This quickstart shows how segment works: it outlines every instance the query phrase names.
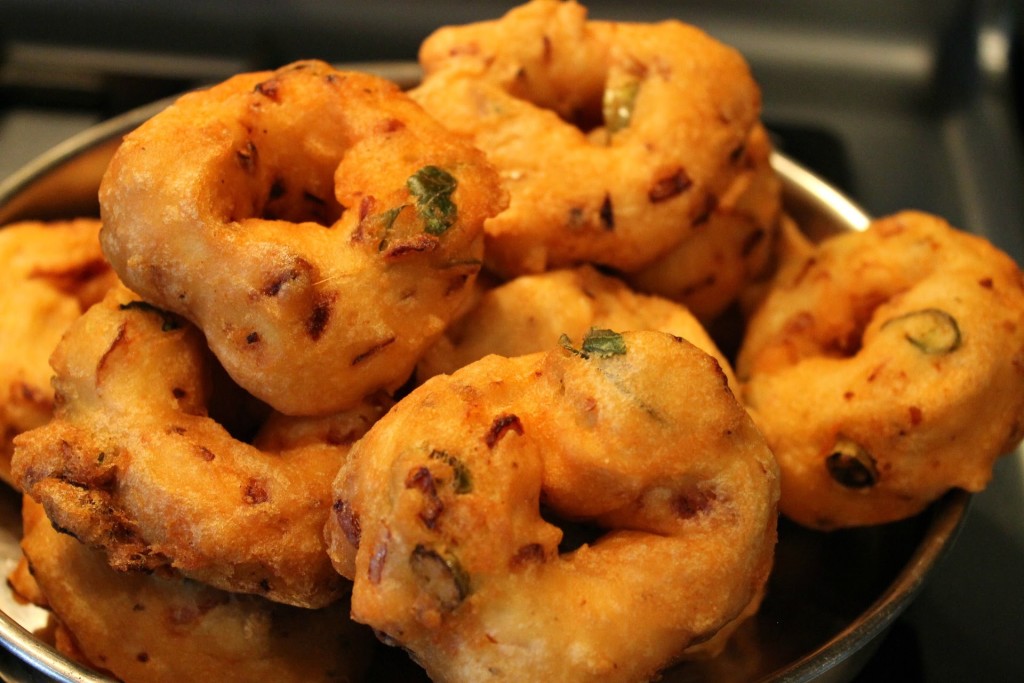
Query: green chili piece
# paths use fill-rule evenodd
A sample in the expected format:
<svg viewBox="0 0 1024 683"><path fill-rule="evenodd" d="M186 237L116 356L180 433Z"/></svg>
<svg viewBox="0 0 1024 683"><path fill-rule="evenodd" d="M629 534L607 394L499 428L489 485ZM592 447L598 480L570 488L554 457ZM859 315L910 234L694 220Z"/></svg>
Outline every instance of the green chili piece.
<svg viewBox="0 0 1024 683"><path fill-rule="evenodd" d="M410 568L424 591L436 598L442 609L449 611L453 610L469 595L469 577L456 559L451 556L444 556L423 544L417 544L410 558Z"/></svg>
<svg viewBox="0 0 1024 683"><path fill-rule="evenodd" d="M613 87L606 87L603 93L602 102L602 112L607 131L610 135L629 127L634 111L640 84L640 80L631 80Z"/></svg>
<svg viewBox="0 0 1024 683"><path fill-rule="evenodd" d="M572 354L586 358L589 356L573 346L570 337L564 333L559 336L558 342L561 346Z"/></svg>
<svg viewBox="0 0 1024 683"><path fill-rule="evenodd" d="M147 302L139 300L135 300L118 306L120 310L130 310L135 309L159 315L163 321L160 331L171 331L177 329L181 326L179 321L170 313Z"/></svg>
<svg viewBox="0 0 1024 683"><path fill-rule="evenodd" d="M883 323L881 330L897 325L901 326L905 339L925 354L934 355L950 353L960 347L962 341L961 334L957 321L948 313L940 309L928 308L898 316Z"/></svg>
<svg viewBox="0 0 1024 683"><path fill-rule="evenodd" d="M381 231L382 236L378 246L378 251L383 251L388 247L390 233L398 216L407 205L401 205L375 215L371 219L375 227L379 226Z"/></svg>
<svg viewBox="0 0 1024 683"><path fill-rule="evenodd" d="M838 483L846 488L857 489L869 488L878 482L878 472L875 460L867 450L852 440L840 436L824 462L831 477Z"/></svg>
<svg viewBox="0 0 1024 683"><path fill-rule="evenodd" d="M463 494L471 492L473 487L472 478L468 467L458 458L445 451L435 449L431 451L429 458L441 461L448 465L453 470L453 487L456 494Z"/></svg>

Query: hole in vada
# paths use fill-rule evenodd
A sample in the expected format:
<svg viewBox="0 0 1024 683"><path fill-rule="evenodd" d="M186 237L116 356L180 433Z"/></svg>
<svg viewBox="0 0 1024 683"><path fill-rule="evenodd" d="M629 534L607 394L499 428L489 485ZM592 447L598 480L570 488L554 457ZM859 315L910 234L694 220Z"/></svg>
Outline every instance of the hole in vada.
<svg viewBox="0 0 1024 683"><path fill-rule="evenodd" d="M632 120L636 100L640 87L640 79L628 79L623 81L609 82L601 93L589 93L568 110L536 101L531 104L552 109L564 121L588 135L594 131L603 128L607 138L603 135L592 139L604 143L615 134L628 128Z"/></svg>
<svg viewBox="0 0 1024 683"><path fill-rule="evenodd" d="M850 358L859 353L863 345L863 339L864 333L879 307L889 300L890 296L886 293L872 291L855 298L851 303L851 308L848 314L846 323L840 326L835 330L824 340L823 351L828 355L839 358ZM805 312L801 315L808 316L805 329L812 327L818 323L810 313Z"/></svg>
<svg viewBox="0 0 1024 683"><path fill-rule="evenodd" d="M540 509L541 518L546 522L559 528L563 535L558 547L559 554L570 553L583 546L593 544L606 534L607 530L591 522L564 518L549 507L542 505Z"/></svg>
<svg viewBox="0 0 1024 683"><path fill-rule="evenodd" d="M575 127L585 134L606 125L605 117L604 92L587 88L585 93L582 87L575 94L571 101L564 97L564 93L557 92L547 97L543 96L540 88L534 86L529 71L521 68L514 82L509 88L508 93L523 101L540 108L550 110L566 123Z"/></svg>
<svg viewBox="0 0 1024 683"><path fill-rule="evenodd" d="M333 181L327 182L323 188L310 189L297 185L286 184L283 179L279 178L273 181L258 217L267 220L278 220L296 223L310 222L326 227L334 225L340 218L344 209L333 196L333 191L328 189Z"/></svg>
<svg viewBox="0 0 1024 683"><path fill-rule="evenodd" d="M582 133L589 133L603 125L604 122L600 105L596 102L592 103L587 103L574 110L565 120L579 129Z"/></svg>
<svg viewBox="0 0 1024 683"><path fill-rule="evenodd" d="M239 441L250 443L271 412L270 407L250 394L233 381L219 363L212 363L213 369L211 381L212 391L207 408L209 416L227 430L231 437Z"/></svg>

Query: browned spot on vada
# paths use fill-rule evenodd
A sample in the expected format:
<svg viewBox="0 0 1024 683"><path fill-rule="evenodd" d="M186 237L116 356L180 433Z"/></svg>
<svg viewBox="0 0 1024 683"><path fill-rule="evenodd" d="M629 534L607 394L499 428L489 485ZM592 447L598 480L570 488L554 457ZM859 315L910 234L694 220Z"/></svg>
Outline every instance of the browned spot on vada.
<svg viewBox="0 0 1024 683"><path fill-rule="evenodd" d="M703 321L710 321L723 312L755 283L768 276L777 250L777 240L782 213L781 182L771 165L771 145L764 127L756 126L736 161L746 165L702 220L695 221L694 231L667 253L638 271L624 276L631 285L641 291L660 295L682 303Z"/></svg>

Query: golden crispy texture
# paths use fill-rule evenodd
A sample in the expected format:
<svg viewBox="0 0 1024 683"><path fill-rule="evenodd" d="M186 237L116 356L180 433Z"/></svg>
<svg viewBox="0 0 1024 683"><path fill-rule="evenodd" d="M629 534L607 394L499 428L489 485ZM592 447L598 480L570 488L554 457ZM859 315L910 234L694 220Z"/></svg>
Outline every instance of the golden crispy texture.
<svg viewBox="0 0 1024 683"><path fill-rule="evenodd" d="M352 450L335 483L335 512L326 527L330 551L339 571L354 578L353 616L408 649L436 681L645 681L663 667L714 636L756 600L769 573L775 541L778 482L774 460L750 418L730 392L717 362L694 346L667 333L647 332L623 333L624 354L561 348L512 359L491 355L448 376L436 376L402 399ZM568 538L556 519L593 525L595 538L572 549L559 546Z"/></svg>
<svg viewBox="0 0 1024 683"><path fill-rule="evenodd" d="M0 228L0 263L4 263L5 283L0 293L0 444L0 479L11 485L10 464L13 436L43 424L49 419L53 409L53 391L50 385L51 370L48 362L49 356L67 326L116 282L116 277L101 253L98 237L100 226L97 220L80 219L49 223L29 221L12 224Z"/></svg>
<svg viewBox="0 0 1024 683"><path fill-rule="evenodd" d="M778 459L782 475L782 512L801 524L822 529L884 523L913 515L954 486L978 492L990 481L994 460L1017 445L1024 429L1024 281L1017 265L985 240L956 230L939 218L916 212L906 212L875 221L866 232L845 234L828 240L806 257L784 266L751 322L737 363L745 400Z"/></svg>
<svg viewBox="0 0 1024 683"><path fill-rule="evenodd" d="M188 94L127 136L110 165L100 187L104 250L127 285L148 302L183 315L202 328L214 353L239 385L285 414L322 415L349 408L379 389L393 391L407 380L421 351L435 339L458 308L480 266L483 221L503 208L505 197L496 174L480 152L439 125L393 84L370 75L336 70L321 62L300 62L275 71L239 75L208 90Z"/></svg>
<svg viewBox="0 0 1024 683"><path fill-rule="evenodd" d="M639 290L664 296L682 303L701 320L709 321L719 315L749 287L768 274L782 217L781 182L771 165L771 145L766 130L760 124L753 129L745 148L742 162L746 167L733 181L704 222L697 224L692 234L658 260L627 277L628 282Z"/></svg>
<svg viewBox="0 0 1024 683"><path fill-rule="evenodd" d="M779 219L770 255L770 262L763 276L747 284L741 292L737 302L742 320L748 320L763 301L772 288L774 278L779 271L789 267L794 262L803 263L812 256L816 246L815 242L807 235L793 217L784 213ZM745 334L745 330L736 335L736 342Z"/></svg>
<svg viewBox="0 0 1024 683"><path fill-rule="evenodd" d="M572 339L582 338L591 327L622 331L657 330L683 337L716 359L728 378L730 387L739 390L730 364L698 320L683 306L663 298L637 294L619 279L601 274L589 265L573 269L552 271L542 274L519 277L484 293L475 307L455 323L424 356L417 368L417 379L423 380L440 373L450 373L489 354L513 357L550 349L563 333Z"/></svg>
<svg viewBox="0 0 1024 683"><path fill-rule="evenodd" d="M225 590L254 593L299 606L320 607L339 597L347 588L326 557L322 532L330 502L330 483L351 444L385 409L368 401L358 409L333 418L308 418L335 423L321 432L335 437L313 441L292 423L269 427L250 445L237 439L209 415L214 362L198 329L178 317L143 303L130 291L118 287L74 323L52 356L58 405L52 422L16 437L12 474L24 491L43 504L54 523L89 545L105 549L111 566L121 570L173 571Z"/></svg>
<svg viewBox="0 0 1024 683"><path fill-rule="evenodd" d="M508 277L591 261L629 272L641 268L677 245L708 212L742 168L736 160L760 114L760 92L740 54L693 27L674 21L651 24L587 20L586 8L573 1L534 0L512 10L498 20L441 28L426 39L419 52L425 80L410 94L449 128L470 136L502 174L511 195L508 209L485 223L487 265Z"/></svg>
<svg viewBox="0 0 1024 683"><path fill-rule="evenodd" d="M25 534L21 546L48 605L63 627L57 644L71 656L129 683L200 681L349 682L359 680L368 663L372 633L348 619L348 596L325 609L307 610L273 603L256 596L230 594L187 580L140 574L124 575L109 568L102 555L54 529L40 506L27 498L23 512Z"/></svg>
<svg viewBox="0 0 1024 683"><path fill-rule="evenodd" d="M8 575L7 582L16 600L24 604L30 604L45 608L49 606L37 582L33 576L27 561L23 555Z"/></svg>

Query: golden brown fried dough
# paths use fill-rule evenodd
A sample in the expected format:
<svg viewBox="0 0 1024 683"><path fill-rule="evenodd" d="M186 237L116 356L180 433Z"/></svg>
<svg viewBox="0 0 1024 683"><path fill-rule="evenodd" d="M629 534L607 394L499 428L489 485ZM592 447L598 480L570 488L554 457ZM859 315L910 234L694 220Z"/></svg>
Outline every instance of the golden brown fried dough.
<svg viewBox="0 0 1024 683"><path fill-rule="evenodd" d="M601 274L591 266L581 266L575 269L551 271L543 274L519 277L484 293L475 307L455 323L425 355L418 366L417 378L424 380L436 374L449 373L489 354L513 357L548 349L563 335L579 340L591 328L613 329L619 331L657 330L684 338L715 358L721 366L734 390L737 386L730 364L697 319L683 306L663 298L635 293L619 279Z"/></svg>
<svg viewBox="0 0 1024 683"><path fill-rule="evenodd" d="M638 290L663 296L681 302L702 321L710 321L727 309L749 287L768 274L776 249L776 239L782 217L781 182L771 165L771 145L765 129L758 124L750 135L742 158L747 168L738 175L703 222L696 224L692 234L661 258L626 278Z"/></svg>
<svg viewBox="0 0 1024 683"><path fill-rule="evenodd" d="M21 432L45 424L53 411L53 391L50 385L51 370L48 361L51 352L70 323L117 281L101 252L98 238L100 223L92 218L48 223L29 221L12 224L0 228L0 258L6 277L0 296L0 479L11 484L10 463L13 437Z"/></svg>
<svg viewBox="0 0 1024 683"><path fill-rule="evenodd" d="M498 20L441 28L425 40L419 54L426 77L411 95L448 127L469 136L501 173L511 195L509 208L485 223L487 264L505 277L592 262L631 272L659 258L688 236L742 169L738 158L760 114L760 92L740 54L695 28L676 21L649 24L587 20L587 9L575 2L535 0L514 9Z"/></svg>
<svg viewBox="0 0 1024 683"><path fill-rule="evenodd" d="M349 682L359 680L368 665L372 633L349 620L347 595L328 608L309 610L277 604L255 596L226 593L188 580L141 574L128 575L111 570L102 555L53 528L40 505L26 498L23 514L25 533L22 546L49 609L56 615L63 631L57 641L63 651L128 683L202 681Z"/></svg>
<svg viewBox="0 0 1024 683"><path fill-rule="evenodd" d="M391 82L366 74L340 71L311 60L268 72L239 75L207 90L188 94L127 136L111 163L100 188L104 250L127 285L147 301L196 322L229 374L250 392L285 414L324 415L347 409L377 390L395 390L407 380L421 352L438 336L461 303L481 264L483 220L503 208L504 198L497 175L478 150L440 126Z"/></svg>
<svg viewBox="0 0 1024 683"><path fill-rule="evenodd" d="M181 318L140 301L132 292L119 287L74 323L53 355L58 406L51 423L16 437L13 475L25 492L44 505L54 523L87 544L104 549L112 566L125 570L170 570L225 590L253 593L298 606L318 607L337 599L347 588L326 557L322 532L330 504L330 483L352 443L387 407L370 401L342 415L318 419L328 424L313 431L333 438L313 439L295 423L273 424L251 444L240 441L209 416L214 362L198 329Z"/></svg>
<svg viewBox="0 0 1024 683"><path fill-rule="evenodd" d="M1017 265L985 240L957 230L939 218L916 212L906 212L875 221L866 232L839 235L783 268L751 322L737 364L745 398L781 465L783 513L802 524L823 529L884 523L913 515L954 486L977 492L989 482L995 458L1016 446L1024 429L1024 281Z"/></svg>
<svg viewBox="0 0 1024 683"><path fill-rule="evenodd" d="M686 341L658 332L589 335L581 345L511 359L490 355L449 375L435 376L398 403L353 449L336 482L334 511L327 528L331 554L341 572L354 578L353 615L412 652L435 681L645 681L663 667L720 632L757 600L769 572L775 543L778 485L774 459L749 417L729 390L718 362ZM593 524L595 537L572 549L559 547L566 538L556 519Z"/></svg>

